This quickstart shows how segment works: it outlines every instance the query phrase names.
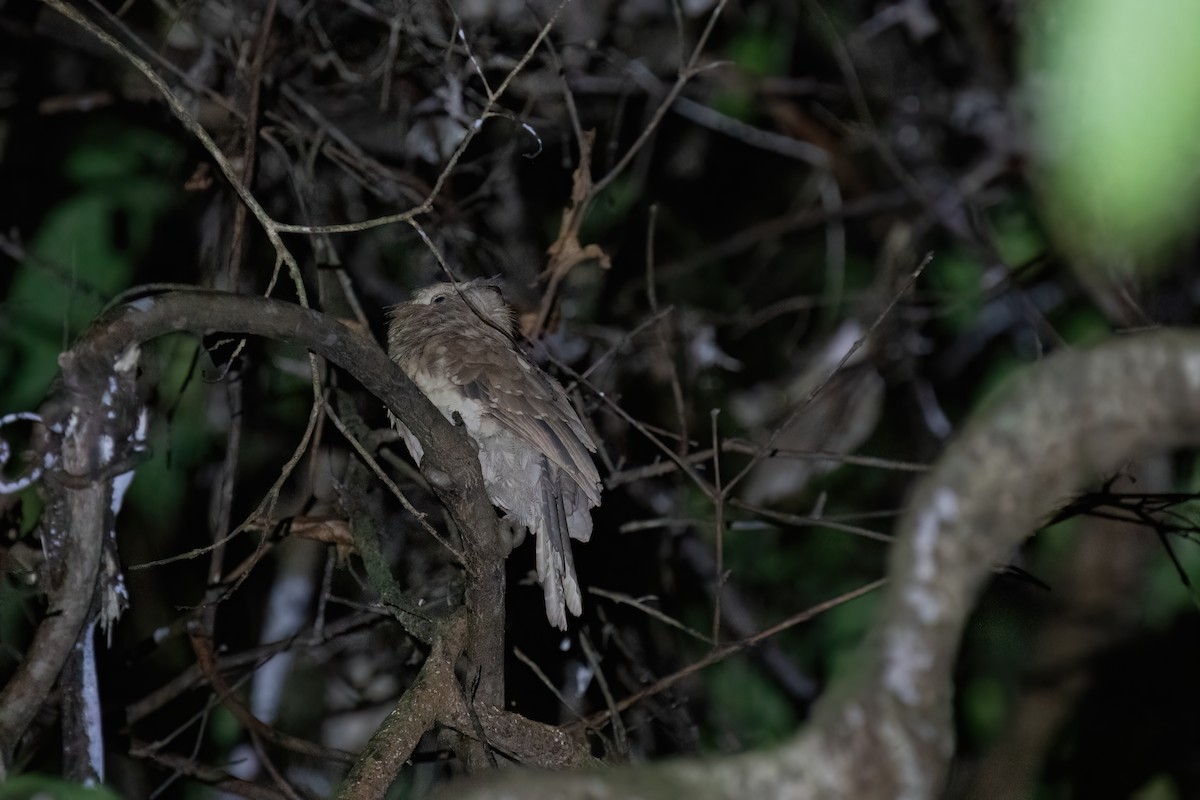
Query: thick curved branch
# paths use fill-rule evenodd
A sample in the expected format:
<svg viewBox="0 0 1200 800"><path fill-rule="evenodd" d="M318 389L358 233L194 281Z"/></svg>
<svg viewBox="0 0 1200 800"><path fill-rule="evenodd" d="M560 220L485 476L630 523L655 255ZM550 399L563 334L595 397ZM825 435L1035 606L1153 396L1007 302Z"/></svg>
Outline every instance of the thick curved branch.
<svg viewBox="0 0 1200 800"><path fill-rule="evenodd" d="M865 647L867 668L859 678L854 697L826 704L804 745L815 762L841 765L833 783L859 797L928 797L938 795L954 746L952 715L953 669L964 625L994 564L1004 560L1074 492L1141 455L1200 443L1200 335L1192 331L1162 331L1113 340L1092 349L1061 353L1032 368L976 416L919 486L900 524L898 540L891 554L892 581ZM868 779L863 763L880 764L877 780ZM864 710L871 725L856 721Z"/></svg>
<svg viewBox="0 0 1200 800"><path fill-rule="evenodd" d="M939 796L953 749L952 674L963 627L994 562L1005 557L1071 493L1141 454L1200 443L1200 332L1160 331L1112 341L1092 349L1059 354L1033 368L973 420L920 484L902 521L891 558L891 577L882 609L860 650L858 672L831 689L818 706L812 724L789 743L773 750L716 760L686 761L608 771L556 775L512 774L472 787L454 787L453 797L494 800L507 797L603 800L636 797L736 798L754 796L919 800Z"/></svg>
<svg viewBox="0 0 1200 800"><path fill-rule="evenodd" d="M132 344L139 344L169 333L190 332L199 335L222 333L261 336L310 350L346 370L404 421L423 444L427 442L437 451L433 469L457 476L464 494L474 487L473 480L482 485L482 476L469 469L477 460L466 437L460 434L389 359L377 343L324 314L288 302L255 296L203 290L170 292L143 297L113 309L94 322L85 335L70 351L71 368L77 372L96 371Z"/></svg>
<svg viewBox="0 0 1200 800"><path fill-rule="evenodd" d="M81 363L101 364L130 345L173 332L224 333L261 336L305 348L342 367L388 407L412 431L432 456L422 464L423 472L461 530L469 533L464 543L468 574L467 604L472 611L467 654L482 669L484 700L499 706L503 701L503 567L506 551L498 533L496 516L484 490L477 453L469 438L446 420L373 340L323 314L287 302L254 296L198 290L172 292L142 298L121 306L102 317L70 353Z"/></svg>
<svg viewBox="0 0 1200 800"><path fill-rule="evenodd" d="M477 700L503 708L504 560L507 552L498 534L496 515L484 489L477 452L467 436L444 418L373 340L322 314L290 303L253 296L205 291L182 291L144 297L119 307L99 318L72 349L60 357L63 391L61 420L63 467L79 486L65 491L73 550L61 559L67 564L60 592L53 593L55 613L42 621L25 663L0 696L0 754L6 762L57 675L87 613L99 561L111 466L99 453L121 446L125 438L108 429L113 395L133 395L132 385L118 390L113 375L133 377L137 348L144 342L174 332L221 333L263 336L305 348L342 367L378 398L412 431L426 449L422 470L464 535L468 617L467 655L481 671Z"/></svg>

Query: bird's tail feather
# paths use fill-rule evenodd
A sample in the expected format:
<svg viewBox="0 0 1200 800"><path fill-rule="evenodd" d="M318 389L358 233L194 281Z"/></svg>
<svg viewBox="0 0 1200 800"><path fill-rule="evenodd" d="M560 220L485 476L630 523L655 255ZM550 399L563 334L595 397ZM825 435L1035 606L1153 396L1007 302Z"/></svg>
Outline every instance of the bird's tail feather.
<svg viewBox="0 0 1200 800"><path fill-rule="evenodd" d="M582 612L581 595L575 571L564 502L559 489L560 483L551 472L555 467L543 461L544 476L541 482L542 496L542 513L535 530L536 563L539 581L543 587L547 617L550 623L562 630L566 630L566 610L577 616Z"/></svg>

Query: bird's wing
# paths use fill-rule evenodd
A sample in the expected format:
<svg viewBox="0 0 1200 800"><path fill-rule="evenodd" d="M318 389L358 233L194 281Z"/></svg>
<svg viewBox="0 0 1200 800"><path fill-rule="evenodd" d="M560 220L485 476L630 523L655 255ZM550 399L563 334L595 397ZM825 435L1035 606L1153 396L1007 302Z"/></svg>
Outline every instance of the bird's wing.
<svg viewBox="0 0 1200 800"><path fill-rule="evenodd" d="M454 352L443 355L446 374L469 397L483 402L496 420L541 452L582 488L593 506L600 503L600 478L590 455L596 448L561 385L514 350L509 342L503 341L503 350L498 349L494 341L484 341L481 336L480 347L454 348Z"/></svg>

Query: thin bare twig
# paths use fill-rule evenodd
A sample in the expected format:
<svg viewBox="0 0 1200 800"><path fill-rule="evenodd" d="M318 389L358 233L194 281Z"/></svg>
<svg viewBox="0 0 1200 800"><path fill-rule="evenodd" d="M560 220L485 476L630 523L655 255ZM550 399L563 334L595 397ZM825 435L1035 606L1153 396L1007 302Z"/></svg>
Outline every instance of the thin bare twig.
<svg viewBox="0 0 1200 800"><path fill-rule="evenodd" d="M655 619L679 630L700 641L710 645L714 644L713 640L676 619L638 599L625 594L612 592L595 587L589 587L589 593L611 600L617 603L633 607Z"/></svg>
<svg viewBox="0 0 1200 800"><path fill-rule="evenodd" d="M616 703L616 713L621 712L649 697L660 693L685 678L787 629L812 619L840 605L870 593L886 584L887 579L883 578L806 609L748 638L714 649L709 654L684 668L662 678ZM597 727L609 719L613 712L607 710L591 715L582 723L588 727Z"/></svg>
<svg viewBox="0 0 1200 800"><path fill-rule="evenodd" d="M417 521L425 531L455 557L459 564L469 571L471 570L470 563L459 550L437 532L422 513L415 508L395 483L372 456L358 439L345 425L327 401L323 401L324 412L363 461L401 504Z"/></svg>
<svg viewBox="0 0 1200 800"><path fill-rule="evenodd" d="M928 465L864 455L851 455L819 450L809 451L774 448L769 452L768 457L779 456L794 459L834 462L888 470L910 472L923 472L928 470ZM642 466L632 467L610 475L605 481L605 487L610 489L629 483L667 474L678 469L678 465L673 461L662 461ZM753 455L759 452L760 445L740 439L724 439L721 443L721 451ZM691 464L701 464L712 459L714 450L706 449L690 453L686 460Z"/></svg>
<svg viewBox="0 0 1200 800"><path fill-rule="evenodd" d="M714 578L714 606L712 628L712 639L714 648L720 640L721 606L722 589L725 582L724 557L724 512L726 500L726 491L722 485L719 454L721 449L718 427L719 409L711 409L711 430L713 446L713 463L715 496L714 501L716 544L716 566Z"/></svg>
<svg viewBox="0 0 1200 800"><path fill-rule="evenodd" d="M453 151L424 200L406 211L353 223L322 225L300 225L276 223L273 228L281 233L317 234L350 233L400 223L409 223L432 210L434 201L439 195L465 152L482 128L484 121L492 116L496 106L516 77L523 70L549 33L562 10L570 0L562 0L525 52L494 91L489 91L487 103L482 111L468 128L463 138ZM56 2L59 0L43 0L47 2Z"/></svg>
<svg viewBox="0 0 1200 800"><path fill-rule="evenodd" d="M933 258L932 252L925 255L903 285L895 293L885 308L880 312L864 334L850 347L831 371L810 393L803 402L797 405L783 422L775 427L766 441L737 475L731 480L726 488L726 492L730 491L746 477L750 471L772 452L772 446L782 432L788 429L797 417L804 412L816 397L871 336L900 300L911 288Z"/></svg>

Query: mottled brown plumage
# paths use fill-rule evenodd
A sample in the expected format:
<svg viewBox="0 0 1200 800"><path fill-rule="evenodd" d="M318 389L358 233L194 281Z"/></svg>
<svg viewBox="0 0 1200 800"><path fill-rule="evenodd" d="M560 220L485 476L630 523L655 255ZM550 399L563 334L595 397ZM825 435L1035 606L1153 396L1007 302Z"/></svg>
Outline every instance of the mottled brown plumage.
<svg viewBox="0 0 1200 800"><path fill-rule="evenodd" d="M511 340L514 316L495 283L479 280L460 284L439 283L417 291L411 300L392 309L388 337L389 355L451 421L456 412L479 447L482 472L490 498L519 530L528 529L535 533L538 577L544 589L547 618L556 627L566 629L566 609L578 616L582 609L569 538L588 541L592 527L590 508L600 504L600 480L590 454L596 448L560 384L527 359ZM421 445L401 423L392 420L418 464L423 456Z"/></svg>

